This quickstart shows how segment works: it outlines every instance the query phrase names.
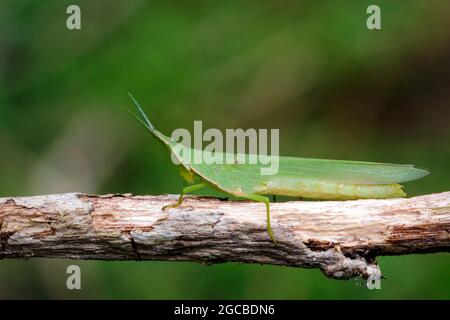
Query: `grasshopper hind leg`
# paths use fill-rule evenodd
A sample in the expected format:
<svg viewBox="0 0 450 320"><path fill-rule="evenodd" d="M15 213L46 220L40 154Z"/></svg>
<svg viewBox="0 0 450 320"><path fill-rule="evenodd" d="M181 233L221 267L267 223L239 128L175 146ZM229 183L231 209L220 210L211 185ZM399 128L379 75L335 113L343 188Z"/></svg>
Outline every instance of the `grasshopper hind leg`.
<svg viewBox="0 0 450 320"><path fill-rule="evenodd" d="M200 184L196 184L188 186L182 189L182 191L178 200L176 203L167 205L162 207L163 212L164 211L170 208L177 208L182 204L184 196L185 195L188 193L204 188L207 185L204 183L198 183Z"/></svg>
<svg viewBox="0 0 450 320"><path fill-rule="evenodd" d="M253 194L249 194L251 195L239 196L242 198L259 202L261 202L265 203L266 207L267 230L268 233L270 238L274 243L274 244L278 244L277 243L275 239L273 231L271 227L270 212L270 202L268 197L260 195Z"/></svg>

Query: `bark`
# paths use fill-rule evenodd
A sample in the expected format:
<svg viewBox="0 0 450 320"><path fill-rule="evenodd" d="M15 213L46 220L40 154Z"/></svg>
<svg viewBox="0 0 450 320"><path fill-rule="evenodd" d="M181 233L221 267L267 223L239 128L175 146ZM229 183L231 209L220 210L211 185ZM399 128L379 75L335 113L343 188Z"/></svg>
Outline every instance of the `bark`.
<svg viewBox="0 0 450 320"><path fill-rule="evenodd" d="M0 198L0 258L19 258L40 257L109 260L141 260L196 261L204 263L237 262L267 264L321 269L328 277L346 279L357 276L379 278L381 274L375 256L450 251L450 191L411 198L403 198L380 200L332 201L296 201L271 204L272 224L278 244L271 242L266 230L265 207L262 203L239 201L226 201L215 198L190 196L180 208L162 211L161 207L176 200L176 195L146 196L134 196L130 194L121 194L99 196L74 193L12 198Z"/></svg>

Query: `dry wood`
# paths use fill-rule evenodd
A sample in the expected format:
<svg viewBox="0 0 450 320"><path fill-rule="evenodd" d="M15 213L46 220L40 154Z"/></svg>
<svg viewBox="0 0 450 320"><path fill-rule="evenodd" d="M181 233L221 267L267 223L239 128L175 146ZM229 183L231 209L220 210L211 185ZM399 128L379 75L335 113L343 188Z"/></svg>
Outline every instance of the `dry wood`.
<svg viewBox="0 0 450 320"><path fill-rule="evenodd" d="M109 260L143 260L196 261L206 263L217 263L230 261L312 268L320 268L328 277L346 279L356 276L379 277L381 273L375 259L378 255L394 255L446 251L450 250L450 191L411 198L401 199L341 201L297 201L271 204L272 224L278 245L272 243L266 231L265 210L264 204L244 201L224 201L215 198L188 196L180 208L162 211L161 207L176 200L176 195L146 196L133 196L129 194L100 196L72 193L28 197L0 198L0 258L17 258L40 257Z"/></svg>

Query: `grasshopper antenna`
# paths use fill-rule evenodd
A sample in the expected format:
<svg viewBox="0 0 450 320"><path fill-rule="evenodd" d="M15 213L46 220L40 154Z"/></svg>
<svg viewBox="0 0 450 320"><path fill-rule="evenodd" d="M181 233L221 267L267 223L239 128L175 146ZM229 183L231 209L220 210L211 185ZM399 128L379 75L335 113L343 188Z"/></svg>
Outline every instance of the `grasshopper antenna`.
<svg viewBox="0 0 450 320"><path fill-rule="evenodd" d="M143 121L136 115L128 109L126 108L121 108L124 110L128 113L142 125L145 129L150 130L151 130L144 121Z"/></svg>
<svg viewBox="0 0 450 320"><path fill-rule="evenodd" d="M155 130L154 126L152 124L145 113L131 93L128 93L129 96L132 100L136 108L145 121L145 123L132 113L131 112L127 110L127 111L149 130Z"/></svg>

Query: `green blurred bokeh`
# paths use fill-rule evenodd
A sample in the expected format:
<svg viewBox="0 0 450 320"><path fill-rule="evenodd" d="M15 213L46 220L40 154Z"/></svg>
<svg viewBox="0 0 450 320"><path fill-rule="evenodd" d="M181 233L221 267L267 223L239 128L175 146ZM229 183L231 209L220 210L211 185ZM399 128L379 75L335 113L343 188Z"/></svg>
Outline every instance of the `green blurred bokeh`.
<svg viewBox="0 0 450 320"><path fill-rule="evenodd" d="M411 163L430 169L432 174L424 179L405 185L409 195L447 191L450 178L450 2L446 0L360 1L206 1L171 1L117 0L111 1L5 0L0 6L0 196L25 195L75 191L98 193L131 192L137 194L177 193L183 184L167 155L120 107L131 107L126 92L131 91L146 109L159 129L166 134L179 127L192 128L193 120L202 120L204 126L219 128L280 128L280 153L284 155L404 163ZM388 279L383 281L381 290L367 290L358 280L338 281L325 278L320 271L280 267L234 264L207 266L192 263L71 261L38 259L26 261L0 260L0 298L273 298L277 299L338 298L450 298L450 255L443 253L379 258L382 270ZM82 267L82 291L67 291L65 268L74 263ZM377 3L382 9L382 30L371 31L366 28L366 7ZM82 30L71 31L66 28L66 9L69 4L79 4L82 14Z"/></svg>

